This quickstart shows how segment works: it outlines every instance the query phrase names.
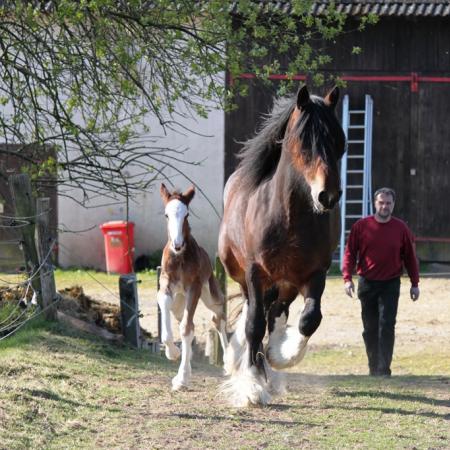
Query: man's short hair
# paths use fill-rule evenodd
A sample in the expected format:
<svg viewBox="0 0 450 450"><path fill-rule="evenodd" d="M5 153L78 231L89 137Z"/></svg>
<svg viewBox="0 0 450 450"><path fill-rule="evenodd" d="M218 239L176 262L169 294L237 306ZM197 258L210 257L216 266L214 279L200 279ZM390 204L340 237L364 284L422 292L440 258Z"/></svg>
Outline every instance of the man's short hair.
<svg viewBox="0 0 450 450"><path fill-rule="evenodd" d="M383 194L392 196L393 201L395 202L396 196L395 191L392 189L387 187L383 187L379 189L374 193L374 200L376 200L378 195Z"/></svg>

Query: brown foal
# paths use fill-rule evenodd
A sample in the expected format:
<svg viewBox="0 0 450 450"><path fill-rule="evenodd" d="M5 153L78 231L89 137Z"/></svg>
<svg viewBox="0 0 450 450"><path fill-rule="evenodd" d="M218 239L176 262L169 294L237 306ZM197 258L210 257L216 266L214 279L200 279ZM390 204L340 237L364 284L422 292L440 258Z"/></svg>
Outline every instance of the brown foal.
<svg viewBox="0 0 450 450"><path fill-rule="evenodd" d="M188 222L189 204L195 193L194 187L189 188L185 193L170 192L163 183L160 189L160 193L164 203L168 230L168 241L163 252L161 267L160 288L157 295L162 317L162 341L165 346L165 353L168 359L175 360L181 356L181 361L177 375L172 379L172 387L174 391L188 386L191 378L191 367L192 343L194 336L194 324L193 320L199 298L201 298L206 307L212 311L212 321L219 334L220 340L225 353L227 342L225 327L226 323L223 311L224 297L213 274L211 262L205 250L199 246L190 232L190 227ZM181 351L174 343L171 322L171 311L179 323L181 342Z"/></svg>

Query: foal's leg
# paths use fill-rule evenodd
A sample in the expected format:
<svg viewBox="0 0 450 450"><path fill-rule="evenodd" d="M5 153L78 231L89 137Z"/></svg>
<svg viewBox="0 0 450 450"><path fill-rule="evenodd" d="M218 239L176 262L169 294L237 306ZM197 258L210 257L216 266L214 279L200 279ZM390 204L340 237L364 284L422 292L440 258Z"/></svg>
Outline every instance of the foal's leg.
<svg viewBox="0 0 450 450"><path fill-rule="evenodd" d="M180 333L182 345L181 360L177 375L172 380L172 390L178 390L189 385L191 374L192 343L194 336L194 326L193 319L200 295L202 286L195 284L188 289L186 293L186 302L183 317L180 323Z"/></svg>
<svg viewBox="0 0 450 450"><path fill-rule="evenodd" d="M171 311L173 304L173 297L166 280L161 276L161 286L157 294L157 301L161 311L161 329L162 334L161 338L162 342L165 346L165 353L167 358L171 360L177 360L180 356L180 351L174 343L171 321L170 311Z"/></svg>

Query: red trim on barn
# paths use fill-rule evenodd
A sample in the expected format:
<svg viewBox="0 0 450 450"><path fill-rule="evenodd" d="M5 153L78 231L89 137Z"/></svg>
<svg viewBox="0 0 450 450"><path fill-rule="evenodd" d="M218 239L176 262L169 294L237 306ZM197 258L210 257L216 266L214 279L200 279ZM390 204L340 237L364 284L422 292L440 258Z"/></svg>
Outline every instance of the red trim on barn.
<svg viewBox="0 0 450 450"><path fill-rule="evenodd" d="M419 82L444 83L450 83L450 77L426 76L421 76L414 72L408 75L341 75L339 78L345 81L364 82L409 82L410 86L411 92L418 92L419 86ZM306 75L273 74L268 76L268 79L273 80L299 80L303 81L306 80ZM256 78L256 74L252 73L243 73L236 78L248 79L252 79ZM233 84L234 80L230 74L230 84Z"/></svg>
<svg viewBox="0 0 450 450"><path fill-rule="evenodd" d="M417 237L415 238L416 242L435 242L446 243L450 243L450 238L438 237Z"/></svg>

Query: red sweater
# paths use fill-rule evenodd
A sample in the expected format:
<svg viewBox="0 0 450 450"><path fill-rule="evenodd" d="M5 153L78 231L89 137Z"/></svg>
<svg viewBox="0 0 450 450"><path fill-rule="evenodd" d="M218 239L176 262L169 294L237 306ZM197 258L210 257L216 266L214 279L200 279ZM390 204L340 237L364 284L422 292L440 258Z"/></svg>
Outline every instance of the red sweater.
<svg viewBox="0 0 450 450"><path fill-rule="evenodd" d="M343 277L345 281L351 281L353 271L357 261L357 273L369 280L388 280L400 276L403 271L403 265L405 266L413 287L417 287L419 282L419 270L414 245L414 236L404 222L392 216L389 222L383 223L377 222L373 215L359 220L352 227L345 251L343 265Z"/></svg>

